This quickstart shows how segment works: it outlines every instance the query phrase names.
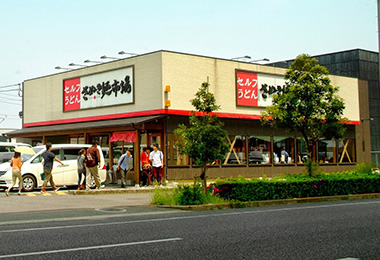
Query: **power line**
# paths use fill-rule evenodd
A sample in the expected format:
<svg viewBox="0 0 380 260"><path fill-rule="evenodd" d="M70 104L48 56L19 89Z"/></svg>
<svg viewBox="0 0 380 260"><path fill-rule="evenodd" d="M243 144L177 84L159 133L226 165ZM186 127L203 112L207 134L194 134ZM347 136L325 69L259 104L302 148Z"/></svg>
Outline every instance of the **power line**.
<svg viewBox="0 0 380 260"><path fill-rule="evenodd" d="M6 100L7 101L11 101L22 102L22 99L18 99L7 97L1 97L0 95L0 99Z"/></svg>
<svg viewBox="0 0 380 260"><path fill-rule="evenodd" d="M19 103L15 103L3 101L0 102L2 103L6 103L7 104L20 106L22 105Z"/></svg>
<svg viewBox="0 0 380 260"><path fill-rule="evenodd" d="M21 87L21 83L16 83L18 84L14 84L8 85L0 86L0 88L5 88L17 86L20 88Z"/></svg>
<svg viewBox="0 0 380 260"><path fill-rule="evenodd" d="M0 117L4 116L12 118L19 118L19 116L10 114L0 114Z"/></svg>
<svg viewBox="0 0 380 260"><path fill-rule="evenodd" d="M12 89L10 90L0 90L0 93L7 92L15 91L19 91L19 89Z"/></svg>

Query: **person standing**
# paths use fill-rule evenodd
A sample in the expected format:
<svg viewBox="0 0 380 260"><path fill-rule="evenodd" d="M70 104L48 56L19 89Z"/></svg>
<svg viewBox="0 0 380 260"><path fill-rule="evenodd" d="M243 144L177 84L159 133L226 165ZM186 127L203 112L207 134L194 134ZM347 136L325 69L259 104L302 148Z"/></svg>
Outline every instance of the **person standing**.
<svg viewBox="0 0 380 260"><path fill-rule="evenodd" d="M78 190L84 190L86 186L86 176L85 157L86 151L85 149L81 149L78 154L79 154L78 158L77 159L78 177ZM83 182L81 185L82 179L82 174L83 176Z"/></svg>
<svg viewBox="0 0 380 260"><path fill-rule="evenodd" d="M162 182L163 163L163 153L158 148L158 144L156 143L154 144L153 145L153 151L150 153L149 158L149 159L153 168L153 173L154 177L161 186Z"/></svg>
<svg viewBox="0 0 380 260"><path fill-rule="evenodd" d="M288 163L289 154L287 153L284 147L281 147L281 154L280 152L281 158L281 163L285 164Z"/></svg>
<svg viewBox="0 0 380 260"><path fill-rule="evenodd" d="M149 157L151 150L151 148L150 147L146 147L140 156L140 160L142 164L142 176L143 186L146 185L150 185L152 181L151 178L151 167L152 169L150 162Z"/></svg>
<svg viewBox="0 0 380 260"><path fill-rule="evenodd" d="M100 154L98 149L97 147L98 143L97 141L93 141L92 146L87 149L85 159L85 164L89 172L87 181L86 182L86 190L89 190L91 183L91 176L93 177L96 184L96 189L100 189L101 183L99 174L98 170L98 166L100 169L101 165L100 158Z"/></svg>
<svg viewBox="0 0 380 260"><path fill-rule="evenodd" d="M46 188L48 182L50 182L51 186L55 192L59 190L59 187L56 187L56 186L53 179L52 172L53 166L53 162L54 160L64 165L59 159L55 157L55 154L51 152L52 150L52 144L47 142L46 146L46 150L43 155L43 167L45 175L45 179L42 186L41 192L42 194L47 193Z"/></svg>
<svg viewBox="0 0 380 260"><path fill-rule="evenodd" d="M12 184L5 192L6 195L9 196L9 191L13 188L16 183L17 179L19 180L19 190L18 195L22 195L21 191L23 186L22 183L21 167L22 165L20 154L19 152L15 152L10 164L12 167Z"/></svg>
<svg viewBox="0 0 380 260"><path fill-rule="evenodd" d="M121 176L121 187L124 188L126 184L125 181L127 173L129 169L129 162L132 158L132 157L131 153L129 149L127 149L126 153L121 156L118 162L118 170L120 170Z"/></svg>

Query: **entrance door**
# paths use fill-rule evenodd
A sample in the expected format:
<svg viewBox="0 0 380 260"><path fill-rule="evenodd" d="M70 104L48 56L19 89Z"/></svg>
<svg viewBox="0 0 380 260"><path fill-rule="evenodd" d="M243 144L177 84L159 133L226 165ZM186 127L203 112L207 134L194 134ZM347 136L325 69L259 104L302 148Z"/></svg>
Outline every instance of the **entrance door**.
<svg viewBox="0 0 380 260"><path fill-rule="evenodd" d="M162 152L163 150L163 149L161 141L161 133L149 133L149 137L148 141L149 140L148 144L151 148L155 142L156 143L159 145L159 148Z"/></svg>

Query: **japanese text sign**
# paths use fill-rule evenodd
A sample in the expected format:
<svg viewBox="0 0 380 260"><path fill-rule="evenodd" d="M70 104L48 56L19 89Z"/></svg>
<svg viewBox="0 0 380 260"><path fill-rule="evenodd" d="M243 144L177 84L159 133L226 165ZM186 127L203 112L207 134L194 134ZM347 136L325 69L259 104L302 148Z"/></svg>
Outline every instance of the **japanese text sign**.
<svg viewBox="0 0 380 260"><path fill-rule="evenodd" d="M81 77L64 80L63 85L63 93L64 101L63 110L66 111L107 106L114 105L132 103L134 102L133 97L133 67L125 68Z"/></svg>
<svg viewBox="0 0 380 260"><path fill-rule="evenodd" d="M268 106L272 104L272 95L277 92L283 89L285 85L285 81L283 77L275 75L263 74L248 71L244 71L236 70L236 102L237 106L250 106L254 107L261 106Z"/></svg>

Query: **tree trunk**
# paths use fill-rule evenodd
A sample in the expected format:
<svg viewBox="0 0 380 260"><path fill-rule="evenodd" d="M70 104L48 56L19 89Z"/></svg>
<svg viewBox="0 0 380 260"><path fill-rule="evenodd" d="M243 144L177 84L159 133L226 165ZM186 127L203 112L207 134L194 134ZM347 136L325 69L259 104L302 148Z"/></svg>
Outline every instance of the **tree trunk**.
<svg viewBox="0 0 380 260"><path fill-rule="evenodd" d="M207 168L207 164L205 163L203 163L201 170L202 171L200 177L200 178L203 182L202 183L204 190L204 191L207 196L208 191L207 190L207 178L206 174Z"/></svg>
<svg viewBox="0 0 380 260"><path fill-rule="evenodd" d="M302 133L302 134L304 138L305 143L307 152L307 159L305 163L306 169L309 176L312 177L313 175L312 162L313 164L312 151L313 147L310 143L308 138L305 133Z"/></svg>

